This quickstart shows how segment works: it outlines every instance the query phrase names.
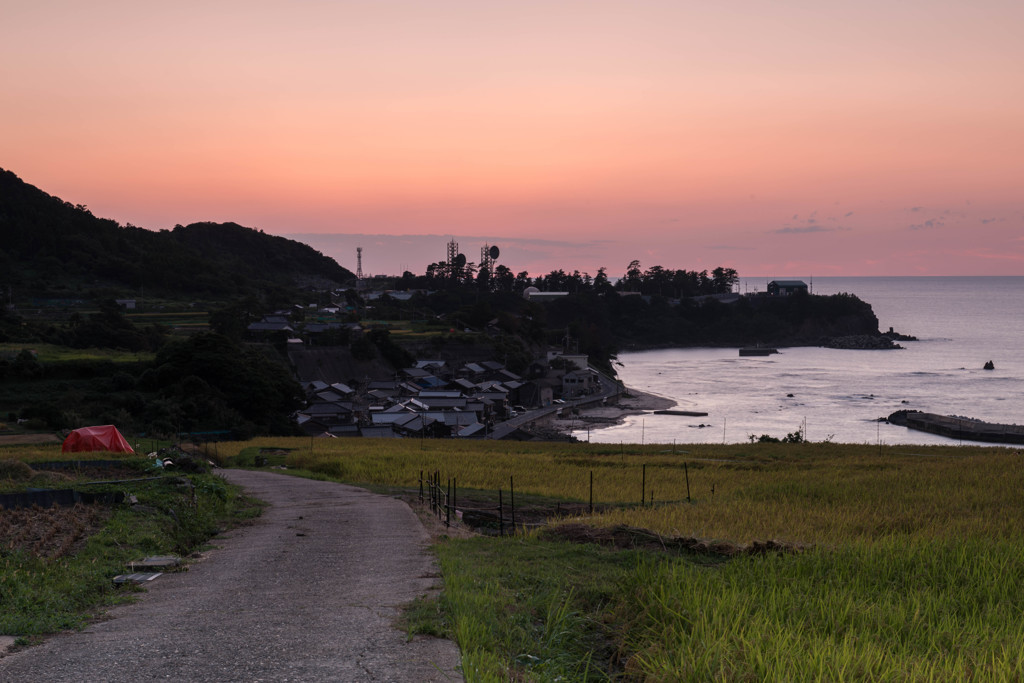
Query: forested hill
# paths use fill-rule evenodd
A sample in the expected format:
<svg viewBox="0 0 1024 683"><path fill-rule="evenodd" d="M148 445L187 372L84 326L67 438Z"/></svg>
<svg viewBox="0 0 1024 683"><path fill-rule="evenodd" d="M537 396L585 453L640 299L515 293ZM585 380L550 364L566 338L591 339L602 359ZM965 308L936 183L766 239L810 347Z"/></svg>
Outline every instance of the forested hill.
<svg viewBox="0 0 1024 683"><path fill-rule="evenodd" d="M0 286L31 290L35 296L79 296L98 289L122 290L126 293L142 290L151 295L225 298L256 294L270 290L285 290L308 283L341 285L354 278L352 273L307 245L235 224L198 223L169 230L153 231L93 216L86 207L72 205L20 180L14 173L0 169Z"/></svg>

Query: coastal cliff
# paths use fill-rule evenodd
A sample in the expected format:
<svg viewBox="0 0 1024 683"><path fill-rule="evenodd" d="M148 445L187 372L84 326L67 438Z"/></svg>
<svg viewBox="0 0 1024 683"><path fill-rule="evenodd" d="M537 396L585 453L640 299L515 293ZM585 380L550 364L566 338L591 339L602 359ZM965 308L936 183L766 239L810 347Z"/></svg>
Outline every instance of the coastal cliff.
<svg viewBox="0 0 1024 683"><path fill-rule="evenodd" d="M726 303L714 300L698 302L684 300L675 305L667 305L656 301L635 303L629 315L618 316L622 324L612 321L612 328L620 349L637 350L655 348L704 346L824 346L834 348L880 349L901 348L888 333L879 333L878 320L869 304L850 294L824 295L799 294L784 297L743 296Z"/></svg>

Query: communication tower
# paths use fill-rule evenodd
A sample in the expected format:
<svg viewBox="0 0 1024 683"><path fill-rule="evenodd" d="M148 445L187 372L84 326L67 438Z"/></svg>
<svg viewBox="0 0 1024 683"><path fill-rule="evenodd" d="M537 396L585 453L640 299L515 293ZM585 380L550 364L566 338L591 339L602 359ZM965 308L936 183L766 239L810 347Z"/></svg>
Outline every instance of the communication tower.
<svg viewBox="0 0 1024 683"><path fill-rule="evenodd" d="M491 246L486 244L481 248L480 265L480 269L483 270L485 269L493 275L494 264L500 254L500 249L496 246Z"/></svg>
<svg viewBox="0 0 1024 683"><path fill-rule="evenodd" d="M457 242L452 238L447 245L447 262L450 269L453 271L458 260L458 254L459 254Z"/></svg>
<svg viewBox="0 0 1024 683"><path fill-rule="evenodd" d="M362 252L362 248L360 245L357 249L357 267L356 276L358 280L363 280L363 275L361 262Z"/></svg>

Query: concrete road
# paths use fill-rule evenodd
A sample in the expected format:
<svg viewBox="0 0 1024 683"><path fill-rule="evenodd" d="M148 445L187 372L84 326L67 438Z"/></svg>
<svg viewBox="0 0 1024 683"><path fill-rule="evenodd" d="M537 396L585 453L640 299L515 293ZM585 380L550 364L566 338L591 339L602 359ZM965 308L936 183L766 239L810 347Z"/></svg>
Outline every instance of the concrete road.
<svg viewBox="0 0 1024 683"><path fill-rule="evenodd" d="M43 644L0 659L0 681L308 681L461 681L458 647L451 641L421 637L407 643L406 633L393 627L403 604L436 589L439 583L434 559L425 549L430 539L413 511L403 502L352 487L264 472L225 470L224 477L271 505L254 525L234 530L213 541L217 548L184 572L164 575L150 583L138 603L115 608L83 632L56 636Z"/></svg>

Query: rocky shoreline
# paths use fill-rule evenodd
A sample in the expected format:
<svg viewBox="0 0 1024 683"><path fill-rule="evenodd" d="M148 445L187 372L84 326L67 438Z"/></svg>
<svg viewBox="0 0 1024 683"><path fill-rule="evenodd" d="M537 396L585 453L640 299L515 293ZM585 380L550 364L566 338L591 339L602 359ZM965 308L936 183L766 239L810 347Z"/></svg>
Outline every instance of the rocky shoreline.
<svg viewBox="0 0 1024 683"><path fill-rule="evenodd" d="M570 414L568 410L560 417L553 418L544 422L541 430L565 438L571 435L573 431L589 428L596 429L622 424L628 416L639 415L658 410L667 410L676 406L677 402L672 399L627 388L625 393L620 396L616 404L586 406L578 409L578 413Z"/></svg>

